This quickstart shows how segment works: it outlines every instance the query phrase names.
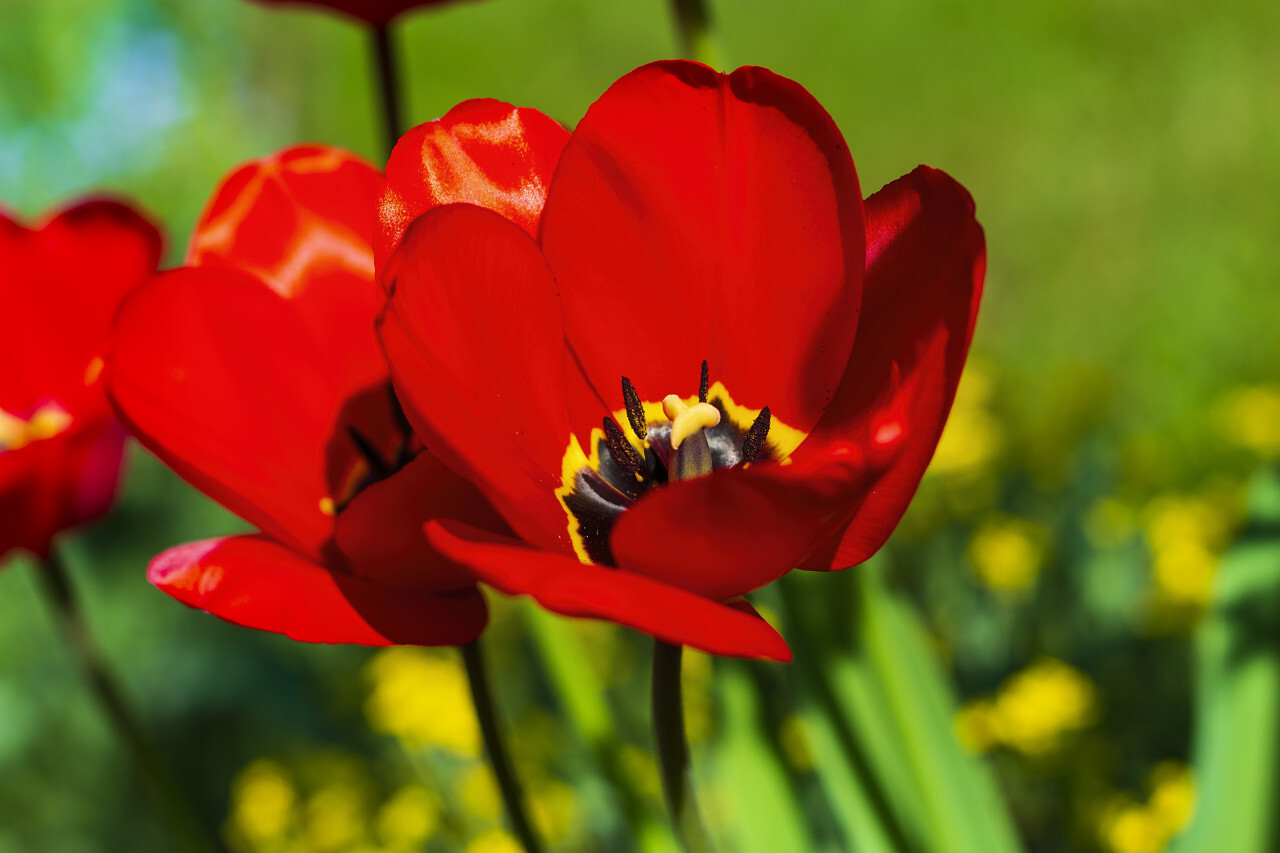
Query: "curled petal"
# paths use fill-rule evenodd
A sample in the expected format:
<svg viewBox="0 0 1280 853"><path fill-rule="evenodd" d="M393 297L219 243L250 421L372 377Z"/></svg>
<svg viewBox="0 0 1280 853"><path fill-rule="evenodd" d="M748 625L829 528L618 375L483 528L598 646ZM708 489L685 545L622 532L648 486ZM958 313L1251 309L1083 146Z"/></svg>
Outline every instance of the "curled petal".
<svg viewBox="0 0 1280 853"><path fill-rule="evenodd" d="M416 432L435 455L477 485L523 538L553 548L569 550L566 518L553 492L560 485L562 460L569 438L563 330L555 283L532 238L519 227L489 210L459 203L432 209L413 225L389 268L394 286L378 326L397 389Z"/></svg>
<svg viewBox="0 0 1280 853"><path fill-rule="evenodd" d="M427 526L427 535L435 546L458 561L467 564L482 581L509 595L528 594L549 610L569 616L605 619L634 628L670 643L688 645L714 654L788 661L792 655L784 640L771 626L742 603L725 604L631 572L582 563L571 557L530 549L517 540L480 531L454 522L433 522Z"/></svg>
<svg viewBox="0 0 1280 853"><path fill-rule="evenodd" d="M613 409L620 405L618 382L623 374L633 379L642 398L656 402L671 393L692 394L703 358L737 401L757 409L767 405L780 420L806 433L815 425L844 371L857 327L864 253L864 227L860 189L849 151L832 119L800 85L760 68L742 68L726 76L696 63L672 61L647 65L621 78L587 112L562 153L543 214L541 244L563 296L566 334L591 382Z"/></svg>
<svg viewBox="0 0 1280 853"><path fill-rule="evenodd" d="M374 237L376 263L380 272L413 221L432 207L452 203L467 203L491 209L536 236L547 190L561 151L570 135L561 125L534 109L518 108L492 99L478 99L461 102L441 119L415 126L398 141L388 162L386 180L378 205L378 222Z"/></svg>
<svg viewBox="0 0 1280 853"><path fill-rule="evenodd" d="M158 588L186 604L238 625L279 633L301 642L346 643L374 646L399 644L454 645L472 641L483 629L488 617L483 597L475 590L441 594L381 586L363 578L335 574L264 536L246 535L195 542L169 549L152 560L147 577Z"/></svg>
<svg viewBox="0 0 1280 853"><path fill-rule="evenodd" d="M829 540L852 510L863 503L878 472L854 447L831 447L823 458L790 465L763 465L715 472L708 476L672 484L641 499L620 516L611 536L612 549L619 567L718 600L734 598L771 582L801 564L817 542Z"/></svg>
<svg viewBox="0 0 1280 853"><path fill-rule="evenodd" d="M295 146L242 165L221 183L196 225L188 255L189 265L249 274L289 301L317 339L341 355L332 362L340 385L348 392L387 377L386 368L372 331L377 305L373 277L372 238L375 200L383 176L372 166L349 152L328 146Z"/></svg>
<svg viewBox="0 0 1280 853"><path fill-rule="evenodd" d="M831 442L854 441L874 453L893 457L864 503L850 516L847 532L809 560L804 568L841 568L867 560L887 539L907 507L934 452L953 401L976 321L986 264L984 234L974 217L974 203L965 189L942 171L922 166L867 199L868 237L866 286L860 331L844 378L823 420L795 454L797 461L823 452Z"/></svg>

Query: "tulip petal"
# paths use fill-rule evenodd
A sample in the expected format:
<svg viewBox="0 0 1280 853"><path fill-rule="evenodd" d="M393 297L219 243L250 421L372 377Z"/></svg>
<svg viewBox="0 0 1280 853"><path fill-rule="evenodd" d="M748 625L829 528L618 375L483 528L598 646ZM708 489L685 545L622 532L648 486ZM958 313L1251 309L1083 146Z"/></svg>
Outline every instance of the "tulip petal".
<svg viewBox="0 0 1280 853"><path fill-rule="evenodd" d="M831 441L854 441L876 453L893 453L894 461L885 469L867 500L856 510L844 535L804 566L815 569L841 568L864 561L878 550L896 526L916 490L935 449L953 401L971 339L982 289L986 263L984 233L974 218L974 204L967 191L944 172L922 166L867 199L868 231L867 269L862 321L845 377L822 422L793 456L798 460L823 452Z"/></svg>
<svg viewBox="0 0 1280 853"><path fill-rule="evenodd" d="M469 642L481 633L488 617L483 597L475 590L437 594L380 586L365 579L334 574L264 536L246 535L190 543L172 548L152 559L147 578L161 590L184 603L235 624L281 634L302 642L343 643L377 646L397 644L452 645Z"/></svg>
<svg viewBox="0 0 1280 853"><path fill-rule="evenodd" d="M290 304L255 280L220 270L183 268L162 274L134 292L122 305L104 377L118 413L144 445L196 487L269 534L305 553L316 555L332 533L332 491L325 478L325 451L341 405L329 354L321 349Z"/></svg>
<svg viewBox="0 0 1280 853"><path fill-rule="evenodd" d="M849 513L865 499L878 471L852 447L831 447L825 457L787 465L768 464L713 472L710 476L674 483L641 499L619 517L609 541L618 567L714 599L723 600L739 596L772 582L800 564L818 542L829 540Z"/></svg>
<svg viewBox="0 0 1280 853"><path fill-rule="evenodd" d="M97 377L85 374L93 358L98 355L121 298L157 268L163 243L157 228L125 204L108 200L89 200L54 214L43 226L31 231L0 213L0 266L4 271L4 310L0 312L0 364L4 365L0 386L0 409L22 418L43 399L58 400L73 416L78 400Z"/></svg>
<svg viewBox="0 0 1280 853"><path fill-rule="evenodd" d="M453 469L477 484L521 536L546 547L570 551L566 517L554 494L561 482L561 467L569 439L565 371L565 352L560 305L553 278L531 237L518 226L487 209L464 203L433 208L413 225L387 269L393 288L378 326L398 392L413 426L428 448Z"/></svg>
<svg viewBox="0 0 1280 853"><path fill-rule="evenodd" d="M455 106L443 118L415 126L398 141L387 164L386 182L378 203L378 221L374 236L375 258L380 272L412 222L432 207L452 203L468 203L491 209L525 229L536 238L543 204L559 155L569 136L567 129L536 110L516 107L491 99L474 99Z"/></svg>
<svg viewBox="0 0 1280 853"><path fill-rule="evenodd" d="M547 609L569 616L604 619L626 625L669 643L687 645L715 654L788 661L792 656L784 640L766 621L738 605L726 604L626 571L582 563L571 557L531 549L516 540L480 531L455 522L433 522L427 525L427 535L435 546L458 561L469 565L482 581L509 595L529 595Z"/></svg>
<svg viewBox="0 0 1280 853"><path fill-rule="evenodd" d="M189 265L247 273L289 300L311 330L315 339L343 352L334 362L339 387L348 392L370 385L388 373L372 329L377 307L371 239L376 199L382 176L375 168L345 150L313 145L293 147L242 165L222 182L197 223L188 255Z"/></svg>
<svg viewBox="0 0 1280 853"><path fill-rule="evenodd" d="M697 388L701 360L741 405L758 409L768 404L776 418L806 433L817 422L844 370L856 330L864 253L864 221L856 172L841 134L825 110L800 85L760 68L743 68L724 76L696 63L671 61L644 66L619 80L589 110L562 153L543 215L541 244L562 293L566 333L590 379L612 409L620 407L619 377L630 376L643 399L657 402L670 392L688 396Z"/></svg>
<svg viewBox="0 0 1280 853"><path fill-rule="evenodd" d="M456 474L426 450L397 473L362 490L336 518L336 542L353 572L383 585L422 590L445 590L474 585L474 579L467 571L432 548L422 533L422 525L432 518L455 519L486 529L505 531L506 527L496 510L472 484Z"/></svg>

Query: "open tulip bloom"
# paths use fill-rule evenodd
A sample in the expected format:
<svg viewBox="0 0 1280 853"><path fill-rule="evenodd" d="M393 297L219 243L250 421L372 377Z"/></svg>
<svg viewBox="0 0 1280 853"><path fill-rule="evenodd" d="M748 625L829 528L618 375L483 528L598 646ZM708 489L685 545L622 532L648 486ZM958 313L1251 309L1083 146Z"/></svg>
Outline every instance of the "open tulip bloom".
<svg viewBox="0 0 1280 853"><path fill-rule="evenodd" d="M985 269L985 245L968 192L944 173L922 166L863 201L848 148L830 116L800 85L758 67L723 75L694 62L659 62L627 74L598 100L571 134L538 112L475 100L404 136L389 162L374 241L385 302L377 324L397 392L413 429L433 455L484 494L509 526L507 532L444 512L424 528L433 547L505 594L529 594L553 612L618 621L664 640L722 654L787 660L789 647L742 597L793 569L834 570L863 562L885 542L915 491L940 437L969 346Z"/></svg>
<svg viewBox="0 0 1280 853"><path fill-rule="evenodd" d="M0 288L6 307L0 314L0 493L0 558L13 548L24 548L42 559L49 557L54 536L60 531L103 515L115 496L125 436L103 395L101 346L122 297L154 272L161 253L161 237L155 226L125 204L99 198L79 203L49 217L37 228L28 228L0 212Z"/></svg>
<svg viewBox="0 0 1280 853"><path fill-rule="evenodd" d="M148 577L171 596L233 622L313 642L455 644L472 641L484 628L487 608L471 577L432 549L422 534L422 523L444 512L478 526L504 526L477 489L422 451L400 414L374 332L376 305L371 239L380 172L346 152L308 145L248 164L226 178L197 225L186 267L160 274L135 292L120 309L105 378L115 407L141 442L186 479L261 530L259 534L224 537L175 547L153 560Z"/></svg>

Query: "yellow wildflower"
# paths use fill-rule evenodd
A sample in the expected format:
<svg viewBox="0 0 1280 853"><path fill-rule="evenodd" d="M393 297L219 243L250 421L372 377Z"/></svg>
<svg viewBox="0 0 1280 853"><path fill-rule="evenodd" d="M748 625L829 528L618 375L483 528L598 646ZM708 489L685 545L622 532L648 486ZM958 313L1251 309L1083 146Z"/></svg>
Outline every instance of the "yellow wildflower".
<svg viewBox="0 0 1280 853"><path fill-rule="evenodd" d="M1025 520L998 518L984 523L975 533L969 547L969 560L980 580L994 590L1009 592L1025 589L1036 581L1045 557L1047 535L1041 527Z"/></svg>
<svg viewBox="0 0 1280 853"><path fill-rule="evenodd" d="M367 664L366 673L374 686L365 706L367 719L375 730L395 735L412 748L435 746L466 756L477 757L481 750L480 732L473 708L466 676L456 651L405 646L388 648L379 653Z"/></svg>

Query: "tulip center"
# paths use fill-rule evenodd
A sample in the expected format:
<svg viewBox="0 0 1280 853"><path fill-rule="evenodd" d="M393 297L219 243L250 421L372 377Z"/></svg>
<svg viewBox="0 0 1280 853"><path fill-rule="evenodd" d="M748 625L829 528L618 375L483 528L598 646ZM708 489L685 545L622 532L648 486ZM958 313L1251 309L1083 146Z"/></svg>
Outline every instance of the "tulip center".
<svg viewBox="0 0 1280 853"><path fill-rule="evenodd" d="M660 401L644 401L629 378L621 378L623 407L603 419L601 428L593 429L584 449L578 436L571 436L562 464L562 485L555 491L566 513L567 529L576 552L584 562L615 566L608 538L619 515L641 497L674 481L709 475L713 472L762 462L781 462L804 434L774 419L768 407L753 410L736 404L721 383L710 384L707 364L704 360L697 397L682 398L671 393Z"/></svg>
<svg viewBox="0 0 1280 853"><path fill-rule="evenodd" d="M422 449L405 417L390 383L382 383L360 391L350 397L339 414L326 453L326 477L329 482L330 495L321 501L321 511L327 515L334 515L340 512L366 488L393 475L410 462Z"/></svg>

